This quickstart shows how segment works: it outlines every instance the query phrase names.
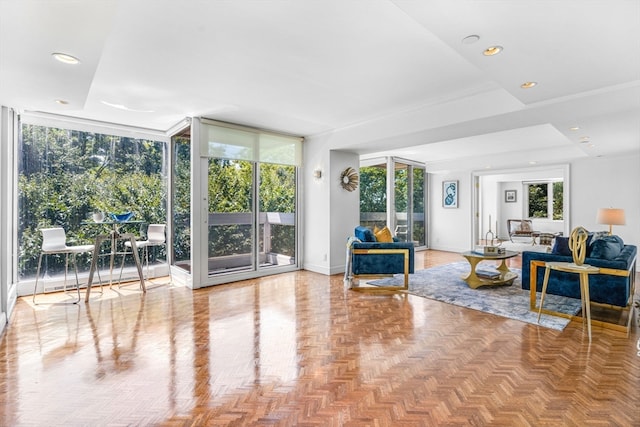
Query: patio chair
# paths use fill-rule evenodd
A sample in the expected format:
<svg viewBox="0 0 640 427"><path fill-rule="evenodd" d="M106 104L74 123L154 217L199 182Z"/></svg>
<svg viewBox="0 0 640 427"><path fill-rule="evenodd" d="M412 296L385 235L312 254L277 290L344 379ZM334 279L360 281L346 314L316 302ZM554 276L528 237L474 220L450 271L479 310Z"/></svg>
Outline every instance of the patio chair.
<svg viewBox="0 0 640 427"><path fill-rule="evenodd" d="M165 224L149 224L147 231L147 240L136 240L136 247L143 250L143 255L146 268L146 277L148 280L149 274L149 247L158 246L165 246L166 248ZM122 275L126 254L131 250L131 242L127 241L124 241L125 249L122 260L119 283ZM169 265L169 275L170 279L168 283L172 283L171 268Z"/></svg>
<svg viewBox="0 0 640 427"><path fill-rule="evenodd" d="M66 292L66 287L68 268L68 257L72 254L72 261L74 266L76 282L76 287L78 294L78 299L72 303L76 304L80 299L80 288L76 258L76 255L80 253L93 253L94 249L94 244L84 245L68 246L66 243L66 234L63 228L58 227L56 228L46 228L41 230L43 240L42 241L41 252L39 257L33 296L33 303L36 304L36 297L41 267L42 259L44 255L65 254L65 270L63 286L63 291ZM46 292L47 287L43 284L43 293Z"/></svg>

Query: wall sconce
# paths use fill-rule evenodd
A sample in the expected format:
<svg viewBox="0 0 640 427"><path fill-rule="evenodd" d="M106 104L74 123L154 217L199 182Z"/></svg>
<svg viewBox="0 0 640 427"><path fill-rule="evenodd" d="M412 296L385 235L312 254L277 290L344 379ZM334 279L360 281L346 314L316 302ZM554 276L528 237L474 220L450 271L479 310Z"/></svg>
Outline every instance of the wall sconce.
<svg viewBox="0 0 640 427"><path fill-rule="evenodd" d="M320 179L322 178L322 170L318 168L319 169L315 169L313 173L314 178L319 180Z"/></svg>

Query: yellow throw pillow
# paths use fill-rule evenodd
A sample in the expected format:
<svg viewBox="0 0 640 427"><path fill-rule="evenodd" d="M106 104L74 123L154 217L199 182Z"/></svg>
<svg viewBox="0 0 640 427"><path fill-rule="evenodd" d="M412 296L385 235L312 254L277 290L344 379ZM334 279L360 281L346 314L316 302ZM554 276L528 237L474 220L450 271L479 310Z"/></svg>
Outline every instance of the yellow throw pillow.
<svg viewBox="0 0 640 427"><path fill-rule="evenodd" d="M394 241L391 233L388 227L386 226L377 232L376 231L375 235L377 242L389 243Z"/></svg>

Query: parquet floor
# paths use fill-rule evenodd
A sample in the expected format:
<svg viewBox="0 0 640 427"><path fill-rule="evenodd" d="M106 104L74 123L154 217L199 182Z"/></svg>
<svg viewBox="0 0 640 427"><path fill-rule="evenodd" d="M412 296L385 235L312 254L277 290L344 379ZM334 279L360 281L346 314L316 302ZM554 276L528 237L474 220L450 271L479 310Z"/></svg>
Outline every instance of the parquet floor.
<svg viewBox="0 0 640 427"><path fill-rule="evenodd" d="M591 345L578 322L560 332L409 295L370 295L344 290L341 274L330 277L303 271L194 291L181 287L155 286L143 296L135 286L92 294L90 302L77 305L43 304L34 307L28 298L21 299L0 344L0 426L470 426L640 426L640 349L636 348L640 335L636 326L628 339L619 333L594 328ZM461 260L460 255L430 251L418 253L417 268Z"/></svg>

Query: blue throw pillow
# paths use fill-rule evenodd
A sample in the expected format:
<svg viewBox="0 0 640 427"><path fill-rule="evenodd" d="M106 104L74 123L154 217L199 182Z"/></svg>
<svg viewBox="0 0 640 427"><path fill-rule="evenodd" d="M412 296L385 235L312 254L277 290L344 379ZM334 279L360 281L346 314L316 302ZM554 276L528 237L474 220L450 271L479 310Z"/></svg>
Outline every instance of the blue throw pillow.
<svg viewBox="0 0 640 427"><path fill-rule="evenodd" d="M560 255L565 256L572 256L572 252L568 245L569 237L557 236L555 239L555 243L552 250L552 254Z"/></svg>
<svg viewBox="0 0 640 427"><path fill-rule="evenodd" d="M355 228L355 237L357 238L362 242L376 242L376 239L374 235L372 230L366 227L362 226L359 226Z"/></svg>
<svg viewBox="0 0 640 427"><path fill-rule="evenodd" d="M591 252L590 257L611 260L620 255L624 247L624 243L619 236L612 235L610 236L603 236L593 241L591 245Z"/></svg>
<svg viewBox="0 0 640 427"><path fill-rule="evenodd" d="M586 240L587 250L586 257L591 257L591 252L593 248L593 243L597 240L603 237L609 236L608 232L606 231L600 231L596 232L589 232L588 235L587 242Z"/></svg>

